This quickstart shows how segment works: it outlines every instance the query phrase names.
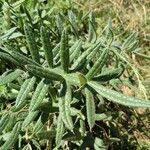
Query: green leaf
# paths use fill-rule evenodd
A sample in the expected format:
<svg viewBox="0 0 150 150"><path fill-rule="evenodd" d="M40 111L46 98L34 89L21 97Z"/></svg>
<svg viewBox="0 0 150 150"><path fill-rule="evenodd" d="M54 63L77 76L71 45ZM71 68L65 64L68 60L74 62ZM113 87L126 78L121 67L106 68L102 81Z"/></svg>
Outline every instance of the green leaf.
<svg viewBox="0 0 150 150"><path fill-rule="evenodd" d="M41 139L39 140L45 139L49 140L55 138L56 136L56 131L42 131L44 132L39 132L36 134L37 138Z"/></svg>
<svg viewBox="0 0 150 150"><path fill-rule="evenodd" d="M68 42L68 38L67 31L65 30L63 30L61 38L60 48L60 52L61 64L62 68L64 71L64 72L68 73L69 69L69 53Z"/></svg>
<svg viewBox="0 0 150 150"><path fill-rule="evenodd" d="M112 79L115 79L120 77L124 71L124 67L122 66L114 69L108 70L104 72L103 72L99 75L94 77L93 80L98 81L102 81L103 82L108 81Z"/></svg>
<svg viewBox="0 0 150 150"><path fill-rule="evenodd" d="M71 69L72 70L73 70L78 67L81 63L93 50L93 49L97 49L95 48L99 47L100 41L98 41L98 42L93 44L79 56L77 60L72 64Z"/></svg>
<svg viewBox="0 0 150 150"><path fill-rule="evenodd" d="M14 27L8 30L7 31L4 35L0 37L1 40L5 40L9 38L17 29L17 27Z"/></svg>
<svg viewBox="0 0 150 150"><path fill-rule="evenodd" d="M21 66L21 64L18 64L20 63L13 58L12 57L12 56L6 53L2 52L0 52L0 58L3 60L7 61L7 63L10 62L13 64L18 65L16 66Z"/></svg>
<svg viewBox="0 0 150 150"><path fill-rule="evenodd" d="M21 87L20 91L19 92L16 100L15 105L12 109L13 112L18 111L24 107L27 101L27 97L29 94L29 93L33 87L35 83L36 79L37 78L33 77L29 79L26 79Z"/></svg>
<svg viewBox="0 0 150 150"><path fill-rule="evenodd" d="M62 119L66 127L71 131L72 131L74 127L73 125L73 121L72 119L70 105L71 105L72 95L71 87L67 82L67 87L64 87L64 93L65 91L64 96L60 97L59 100L59 110L62 116Z"/></svg>
<svg viewBox="0 0 150 150"><path fill-rule="evenodd" d="M62 119L62 115L60 113L57 120L57 126L56 130L57 128L56 132L57 130L56 135L56 139L55 140L57 148L59 148L61 143L62 138L65 130L64 124Z"/></svg>
<svg viewBox="0 0 150 150"><path fill-rule="evenodd" d="M47 60L49 67L52 68L53 66L53 55L51 46L50 42L50 38L48 33L46 29L42 26L40 30L41 34L41 38L44 51L46 60Z"/></svg>
<svg viewBox="0 0 150 150"><path fill-rule="evenodd" d="M27 65L26 68L29 72L33 73L34 75L39 77L42 78L46 78L52 80L60 81L64 81L64 78L60 75L55 73L52 69L48 69L46 68L40 67L33 65Z"/></svg>
<svg viewBox="0 0 150 150"><path fill-rule="evenodd" d="M48 91L49 85L44 84L41 90L39 91L38 89L36 92L35 90L35 92L33 96L33 100L32 98L31 103L29 109L29 110L34 111L39 107L46 95ZM39 93L38 92L38 97L36 97L37 91L38 91Z"/></svg>
<svg viewBox="0 0 150 150"><path fill-rule="evenodd" d="M13 129L9 138L2 146L1 148L0 146L0 150L6 150L10 149L11 146L15 144L18 139L19 134L21 129L21 122L20 122L16 123L16 124Z"/></svg>
<svg viewBox="0 0 150 150"><path fill-rule="evenodd" d="M91 90L90 92L88 88L85 88L86 100L86 105L87 119L90 129L91 131L95 123L95 114L96 110L95 107L95 103L93 95L91 92Z"/></svg>
<svg viewBox="0 0 150 150"><path fill-rule="evenodd" d="M12 57L13 58L18 62L19 62L20 65L24 65L28 64L40 66L40 64L29 58L17 51L9 51L9 53Z"/></svg>
<svg viewBox="0 0 150 150"><path fill-rule="evenodd" d="M29 113L27 117L25 119L22 124L22 129L25 129L33 120L34 122L34 120L37 116L39 113L39 111L35 111L33 112L29 111Z"/></svg>
<svg viewBox="0 0 150 150"><path fill-rule="evenodd" d="M5 114L1 117L0 122L0 135L2 132L6 127L9 121L10 117L10 115L9 114Z"/></svg>
<svg viewBox="0 0 150 150"><path fill-rule="evenodd" d="M96 24L94 14L91 12L89 15L89 25L88 38L88 42L93 42L94 43L96 41L97 37L95 25Z"/></svg>
<svg viewBox="0 0 150 150"><path fill-rule="evenodd" d="M109 100L122 105L130 107L139 107L150 108L150 101L148 100L143 100L136 98L124 95L124 94L118 92L107 88L97 83L98 82L89 81L87 84L90 86L98 93Z"/></svg>
<svg viewBox="0 0 150 150"><path fill-rule="evenodd" d="M33 32L30 27L26 25L24 28L25 33L27 42L29 48L30 54L31 52L32 59L38 63L40 62L40 60L38 48L35 40L35 36Z"/></svg>
<svg viewBox="0 0 150 150"><path fill-rule="evenodd" d="M11 82L17 79L23 72L22 70L18 69L14 70L16 71L10 73L7 75L3 77L0 76L0 85L3 85Z"/></svg>
<svg viewBox="0 0 150 150"><path fill-rule="evenodd" d="M101 72L102 68L105 64L106 60L107 61L109 50L108 48L105 48L102 53L100 57L94 64L87 74L86 73L86 78L89 80L95 76L98 72Z"/></svg>

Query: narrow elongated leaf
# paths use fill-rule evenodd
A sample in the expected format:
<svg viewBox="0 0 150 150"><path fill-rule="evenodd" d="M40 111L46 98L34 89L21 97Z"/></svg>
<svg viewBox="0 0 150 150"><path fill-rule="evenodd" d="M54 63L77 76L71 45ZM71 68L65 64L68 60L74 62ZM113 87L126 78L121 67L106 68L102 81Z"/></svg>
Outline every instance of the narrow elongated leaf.
<svg viewBox="0 0 150 150"><path fill-rule="evenodd" d="M100 41L98 41L98 42L89 47L87 50L82 53L80 57L78 57L78 58L73 64L71 67L71 70L73 70L80 65L80 64L92 51L94 49L98 46L99 46Z"/></svg>
<svg viewBox="0 0 150 150"><path fill-rule="evenodd" d="M28 46L32 57L34 61L38 62L39 64L40 60L40 59L37 45L36 44L35 37L33 33L33 32L30 27L26 25L24 28L25 33L27 41Z"/></svg>
<svg viewBox="0 0 150 150"><path fill-rule="evenodd" d="M124 67L121 66L121 67L109 70L105 72L103 72L99 75L93 78L93 80L98 81L104 81L102 82L108 81L112 79L119 78L122 74L124 70Z"/></svg>
<svg viewBox="0 0 150 150"><path fill-rule="evenodd" d="M30 91L33 87L34 84L36 80L36 78L34 77L31 78L24 81L23 85L22 85L17 97L16 102L16 106L23 102L28 95Z"/></svg>
<svg viewBox="0 0 150 150"><path fill-rule="evenodd" d="M9 52L13 59L14 58L18 63L19 61L20 65L27 65L28 64L40 66L40 64L29 58L19 52L15 51L9 51Z"/></svg>
<svg viewBox="0 0 150 150"><path fill-rule="evenodd" d="M79 37L77 30L75 28L74 24L72 24L72 22L63 14L60 15L71 25L74 35L75 33L76 38L80 38Z"/></svg>
<svg viewBox="0 0 150 150"><path fill-rule="evenodd" d="M18 78L23 72L22 70L18 69L14 70L16 71L10 73L7 75L3 77L0 76L0 85L3 85L11 82Z"/></svg>
<svg viewBox="0 0 150 150"><path fill-rule="evenodd" d="M133 45L131 44L135 41L137 34L138 33L132 33L124 42L122 45L121 49L125 50L129 50L127 49L131 46L129 45Z"/></svg>
<svg viewBox="0 0 150 150"><path fill-rule="evenodd" d="M8 30L7 31L4 35L0 37L1 40L5 40L9 38L17 29L17 27L14 27Z"/></svg>
<svg viewBox="0 0 150 150"><path fill-rule="evenodd" d="M2 52L0 52L0 57L3 61L4 60L8 62L12 62L10 63L14 64L18 66L21 66L21 64L19 64L19 62L15 60L12 56L6 53Z"/></svg>
<svg viewBox="0 0 150 150"><path fill-rule="evenodd" d="M24 107L27 101L27 96L28 98L29 93L33 87L35 83L36 79L37 78L33 77L32 78L25 80L25 81L21 87L20 91L19 92L16 100L15 105L12 109L13 112L18 111Z"/></svg>
<svg viewBox="0 0 150 150"><path fill-rule="evenodd" d="M33 112L29 111L29 113L27 117L25 119L22 124L22 129L26 128L33 120L34 122L34 120L37 116L39 112L40 111L35 111Z"/></svg>
<svg viewBox="0 0 150 150"><path fill-rule="evenodd" d="M44 125L45 122L43 122L42 117L42 115L41 115L35 124L33 130L33 134L35 134L39 132L39 131L43 129Z"/></svg>
<svg viewBox="0 0 150 150"><path fill-rule="evenodd" d="M97 36L95 26L96 23L95 20L94 14L91 12L89 15L89 28L88 35L89 33L88 38L88 42L92 42L90 41L95 42L97 38Z"/></svg>
<svg viewBox="0 0 150 150"><path fill-rule="evenodd" d="M86 75L87 79L89 80L95 76L98 72L101 72L101 70L107 60L109 49L107 48L105 49L104 49L99 59L95 62L93 66Z"/></svg>
<svg viewBox="0 0 150 150"><path fill-rule="evenodd" d="M85 121L81 119L80 120L80 129L79 130L82 136L84 136L86 132L86 128Z"/></svg>
<svg viewBox="0 0 150 150"><path fill-rule="evenodd" d="M35 75L40 77L41 78L46 78L51 80L62 81L64 80L62 76L58 74L57 74L53 71L49 69L40 67L33 65L27 65L26 68L27 70Z"/></svg>
<svg viewBox="0 0 150 150"><path fill-rule="evenodd" d="M46 139L49 140L55 138L56 134L56 131L44 131L42 132L38 132L36 135L38 138L42 140L42 139Z"/></svg>
<svg viewBox="0 0 150 150"><path fill-rule="evenodd" d="M73 128L73 121L72 120L70 107L72 98L72 93L70 84L67 83L67 86L65 98L65 105L64 103L65 107L66 118L68 122L68 124L70 127L70 129Z"/></svg>
<svg viewBox="0 0 150 150"><path fill-rule="evenodd" d="M80 45L81 41L82 40L79 40L75 41L71 47L70 46L69 51L69 52L71 56L74 52L76 48L77 50L77 47Z"/></svg>
<svg viewBox="0 0 150 150"><path fill-rule="evenodd" d="M73 60L78 58L81 53L82 41L80 40L79 39L76 46L75 44L76 48L75 46L72 53L70 56L70 62L74 61Z"/></svg>
<svg viewBox="0 0 150 150"><path fill-rule="evenodd" d="M79 110L73 107L71 107L71 115L73 116L77 116L83 120L85 120L85 116L82 114L81 110Z"/></svg>
<svg viewBox="0 0 150 150"><path fill-rule="evenodd" d="M0 135L2 132L6 127L9 121L10 117L10 115L9 114L5 114L1 117L0 122Z"/></svg>
<svg viewBox="0 0 150 150"><path fill-rule="evenodd" d="M18 139L19 134L21 129L21 124L19 121L14 127L9 138L2 146L1 148L0 146L0 150L6 150L10 149L11 146L15 144Z"/></svg>
<svg viewBox="0 0 150 150"><path fill-rule="evenodd" d="M62 69L67 73L68 73L69 65L69 54L68 41L68 37L65 29L62 33L60 47L60 56Z"/></svg>
<svg viewBox="0 0 150 150"><path fill-rule="evenodd" d="M71 132L73 129L73 122L71 117L71 113L69 114L70 111L66 108L65 103L64 104L65 100L64 99L60 99L59 102L59 110L62 115L62 120L66 128L70 130Z"/></svg>
<svg viewBox="0 0 150 150"><path fill-rule="evenodd" d="M55 58L56 56L59 52L60 48L60 43L58 43L52 50L52 52L54 56Z"/></svg>
<svg viewBox="0 0 150 150"><path fill-rule="evenodd" d="M73 27L74 28L71 30L75 30L77 33L77 29L76 18L75 13L74 15L73 11L69 10L68 13L69 20Z"/></svg>
<svg viewBox="0 0 150 150"><path fill-rule="evenodd" d="M95 110L96 112L95 108L95 104L93 94L88 90L90 89L85 88L86 100L86 105L87 119L90 129L90 131L93 127L95 123Z"/></svg>
<svg viewBox="0 0 150 150"><path fill-rule="evenodd" d="M98 93L109 100L119 104L131 107L139 107L150 108L150 101L148 100L143 100L136 98L124 95L124 94L118 92L107 88L95 82L91 81L89 82L88 83L89 87L90 86Z"/></svg>
<svg viewBox="0 0 150 150"><path fill-rule="evenodd" d="M97 53L98 52L99 52L101 45L101 43L98 44L100 45L96 45L98 46L94 48L91 53L87 56L87 60L91 61L91 59L93 59Z"/></svg>
<svg viewBox="0 0 150 150"><path fill-rule="evenodd" d="M102 113L100 114L96 114L95 118L96 118L97 121L106 120L110 120L112 117L110 113Z"/></svg>
<svg viewBox="0 0 150 150"><path fill-rule="evenodd" d="M134 52L135 54L136 55L140 57L145 59L150 60L150 55L146 55L138 52Z"/></svg>
<svg viewBox="0 0 150 150"><path fill-rule="evenodd" d="M57 122L57 128L56 132L57 130L56 135L56 139L55 140L57 148L59 148L61 143L62 138L65 130L64 123L63 123L61 114L59 114Z"/></svg>
<svg viewBox="0 0 150 150"><path fill-rule="evenodd" d="M31 103L34 105L31 106L30 104L31 108L30 106L32 112L33 111L34 111L39 107L43 100L46 95L46 94L48 91L49 86L45 84L41 90L39 94L39 95L34 103Z"/></svg>
<svg viewBox="0 0 150 150"><path fill-rule="evenodd" d="M31 111L32 108L36 102L38 97L39 97L41 91L45 84L44 83L43 79L42 79L37 86L33 95L30 103L29 110Z"/></svg>
<svg viewBox="0 0 150 150"><path fill-rule="evenodd" d="M63 30L63 22L62 18L60 14L59 14L57 15L56 16L56 20L55 20L58 31L58 34L61 35Z"/></svg>
<svg viewBox="0 0 150 150"><path fill-rule="evenodd" d="M50 42L49 35L45 28L42 26L40 32L41 30L41 38L44 51L46 60L47 60L49 67L52 68L53 66L53 55L51 46Z"/></svg>

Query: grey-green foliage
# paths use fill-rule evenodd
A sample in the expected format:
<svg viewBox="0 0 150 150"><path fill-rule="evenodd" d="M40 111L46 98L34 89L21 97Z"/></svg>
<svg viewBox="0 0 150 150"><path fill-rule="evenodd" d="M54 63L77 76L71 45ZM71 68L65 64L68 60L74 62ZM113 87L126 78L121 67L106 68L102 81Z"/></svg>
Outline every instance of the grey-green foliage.
<svg viewBox="0 0 150 150"><path fill-rule="evenodd" d="M119 57L124 52L130 52L136 44L134 40L135 34L126 39L122 45L115 45L116 42L114 36L111 22L107 25L101 35L97 35L96 28L96 21L92 12L88 16L77 16L73 10L68 11L67 17L65 12L64 14L55 15L55 11L49 7L50 1L44 10L44 3L33 4L30 0L30 4L21 1L16 4L14 11L22 13L19 19L14 18L7 23L7 31L2 36L4 42L0 47L0 58L6 69L0 77L0 87L4 86L8 88L9 94L15 95L10 100L6 99L2 101L0 118L0 134L5 135L11 133L7 141L0 139L0 143L1 149L8 149L11 147L17 148L38 147L46 147L50 149L65 148L70 145L75 146L75 149L81 149L86 147L98 149L106 149L112 134L110 131L107 136L103 133L104 139L102 139L102 130L97 133L97 126L101 128L101 122L111 130L111 125L115 124L113 112L108 114L108 108L110 107L109 111L114 109L110 105L113 101L113 105L118 104L129 107L139 107L150 108L150 101L136 98L124 95L121 91L114 90L117 85L113 87L110 83L119 79L120 82L126 78L131 78L127 70L130 66ZM78 17L82 18L84 22L89 23L88 29L89 33L83 32L80 33L80 26L78 29ZM15 37L11 39L8 38L10 34L21 32L22 36ZM9 123L10 114L15 117L15 122ZM20 21L28 23L24 28L20 25ZM12 64L11 73L7 73L11 66L4 64ZM6 46L10 42L15 42L10 47ZM120 55L115 54L113 50L114 48ZM9 23L15 26L10 29ZM29 11L29 5L33 8ZM6 11L3 17L6 17ZM13 48L18 46L18 49ZM23 144L28 143L27 146ZM14 7L10 4L12 8ZM124 72L126 73L124 77ZM94 139L94 134L96 134Z"/></svg>
<svg viewBox="0 0 150 150"><path fill-rule="evenodd" d="M22 70L17 69L13 72L8 74L9 75L1 76L0 79L0 85L3 85L9 83L13 81L20 76L23 72Z"/></svg>
<svg viewBox="0 0 150 150"><path fill-rule="evenodd" d="M20 122L16 123L16 124L13 129L9 137L9 138L0 148L2 150L10 149L10 148L18 139L19 134L20 132L21 126L21 122Z"/></svg>
<svg viewBox="0 0 150 150"><path fill-rule="evenodd" d="M50 41L50 37L47 31L44 27L41 27L41 31L40 29L41 33L41 39L44 51L46 60L47 60L49 67L52 68L53 66L53 54Z"/></svg>
<svg viewBox="0 0 150 150"><path fill-rule="evenodd" d="M31 55L33 60L36 60L34 61L39 62L40 61L38 49L35 38L34 35L35 37L34 33L34 29L33 31L28 25L25 25L24 29L25 33L27 39L26 39Z"/></svg>

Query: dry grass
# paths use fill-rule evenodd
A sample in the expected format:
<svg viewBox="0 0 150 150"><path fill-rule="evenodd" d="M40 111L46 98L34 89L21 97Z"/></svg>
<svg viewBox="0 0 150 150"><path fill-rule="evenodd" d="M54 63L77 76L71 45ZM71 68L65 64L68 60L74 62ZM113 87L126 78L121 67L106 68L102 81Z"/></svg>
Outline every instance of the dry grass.
<svg viewBox="0 0 150 150"><path fill-rule="evenodd" d="M74 0L74 2L78 5L81 10L87 11L91 10L95 12L98 17L99 15L98 24L100 26L105 25L108 19L111 18L113 22L113 26L116 28L120 28L119 31L120 37L122 36L126 36L126 33L134 32L132 31L138 32L139 42L140 47L142 48L140 52L149 56L150 56L150 14L150 0ZM141 79L142 83L146 89L147 98L150 99L150 60L144 59L141 57L137 56L133 54L131 58L134 64L138 69L140 73L142 78ZM137 140L139 144L148 145L150 145L150 141L149 132L148 132L150 128L148 125L147 132L143 132L139 130L135 131L134 131L133 135ZM144 115L147 111L148 110L142 109L137 109L136 111L139 115L143 114ZM143 122L142 120L143 124L148 124L149 120L148 116ZM126 92L131 92L126 89L122 89ZM138 122L137 125L138 127Z"/></svg>
<svg viewBox="0 0 150 150"><path fill-rule="evenodd" d="M144 34L148 34L147 31L150 27L149 23L150 19L149 15L148 15L150 11L150 1L148 0L89 0L74 0L74 3L78 5L80 8L80 9L88 11L91 10L95 12L104 19L104 17L107 21L107 16L110 17L111 17L115 24L116 26L119 22L119 26L121 24L125 32L126 31L131 30L129 31L135 30L143 33Z"/></svg>

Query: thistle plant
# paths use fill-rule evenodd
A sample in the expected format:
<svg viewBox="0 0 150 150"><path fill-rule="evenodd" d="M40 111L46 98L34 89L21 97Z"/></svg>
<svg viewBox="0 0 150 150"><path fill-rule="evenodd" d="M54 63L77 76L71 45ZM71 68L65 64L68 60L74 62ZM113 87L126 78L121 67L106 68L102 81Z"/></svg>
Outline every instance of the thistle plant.
<svg viewBox="0 0 150 150"><path fill-rule="evenodd" d="M136 43L133 38L129 37L121 44L117 44L112 29L111 20L99 36L96 32L96 25L94 16L92 12L87 16L86 20L89 24L88 30L88 34L83 34L79 32L73 11L68 11L68 16L61 14L54 16L55 22L51 28L46 23L46 18L37 22L31 21L26 8L23 8L24 13L28 14L28 18L21 18L24 23L23 29L20 25L13 33L20 32L18 37L10 37L12 34L7 33L2 36L3 42L0 48L0 58L6 65L6 69L0 77L0 87L6 87L8 91L7 95L1 102L0 137L1 150L5 150L14 147L24 149L64 149L68 148L83 149L87 147L97 149L108 149L112 137L105 137L103 132L97 136L96 130L96 126L100 126L101 121L107 124L113 121L113 112L107 111L109 104L126 106L126 109L141 107L144 108L150 108L150 101L136 98L125 95L116 89L117 83L125 79L124 75L129 66L121 57L124 50L130 51L135 48ZM116 143L120 139L115 139Z"/></svg>

